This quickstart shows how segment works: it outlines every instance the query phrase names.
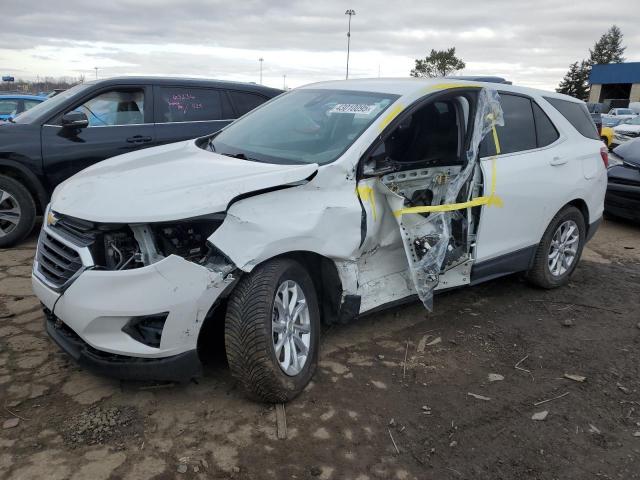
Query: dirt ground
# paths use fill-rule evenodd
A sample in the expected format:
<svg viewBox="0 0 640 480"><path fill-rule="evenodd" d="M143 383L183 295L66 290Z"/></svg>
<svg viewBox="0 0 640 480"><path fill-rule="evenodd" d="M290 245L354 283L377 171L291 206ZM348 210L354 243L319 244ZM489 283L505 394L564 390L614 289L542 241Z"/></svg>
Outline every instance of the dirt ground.
<svg viewBox="0 0 640 480"><path fill-rule="evenodd" d="M552 291L535 290L515 276L436 296L433 315L417 303L363 318L349 325L326 330L319 368L312 385L297 399L286 406L287 439L278 439L275 407L245 400L230 375L219 350L207 367L204 379L183 386L125 383L101 378L81 370L43 334L43 315L31 290L29 277L35 237L16 249L0 251L0 404L0 477L15 479L167 479L171 478L262 479L631 479L640 477L640 227L607 220L587 249L569 286ZM532 415L549 412L544 420L533 420ZM564 374L587 377L571 379Z"/></svg>

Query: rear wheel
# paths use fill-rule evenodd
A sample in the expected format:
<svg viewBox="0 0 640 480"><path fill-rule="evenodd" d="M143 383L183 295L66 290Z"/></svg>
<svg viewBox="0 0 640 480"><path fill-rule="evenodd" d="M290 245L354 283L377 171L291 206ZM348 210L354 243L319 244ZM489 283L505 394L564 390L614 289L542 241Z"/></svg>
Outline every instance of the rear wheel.
<svg viewBox="0 0 640 480"><path fill-rule="evenodd" d="M320 317L316 293L312 280L302 265L290 259L276 259L255 268L253 272L241 279L229 298L225 327L225 343L229 365L233 375L252 398L274 403L289 401L299 394L310 380L316 368L320 329Z"/></svg>
<svg viewBox="0 0 640 480"><path fill-rule="evenodd" d="M2 175L0 175L0 248L9 247L22 240L30 233L34 226L36 210L34 201L30 193L23 185L13 178Z"/></svg>
<svg viewBox="0 0 640 480"><path fill-rule="evenodd" d="M554 288L567 284L571 275L575 269L579 260L584 246L586 231L584 218L580 210L572 206L566 206L553 218L537 248L533 266L527 273L527 277L531 284L547 289Z"/></svg>

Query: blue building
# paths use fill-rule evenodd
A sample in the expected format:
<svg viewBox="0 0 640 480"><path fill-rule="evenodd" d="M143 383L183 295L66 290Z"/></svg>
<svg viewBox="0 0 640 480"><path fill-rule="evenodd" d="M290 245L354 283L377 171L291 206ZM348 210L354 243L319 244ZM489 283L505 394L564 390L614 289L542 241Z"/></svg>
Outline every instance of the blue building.
<svg viewBox="0 0 640 480"><path fill-rule="evenodd" d="M628 62L630 63L604 64L593 65L589 79L590 87L590 91L589 102L596 103L606 103L607 101L616 100L616 102L608 102L617 106L627 106L629 102L636 102L640 101L640 62Z"/></svg>

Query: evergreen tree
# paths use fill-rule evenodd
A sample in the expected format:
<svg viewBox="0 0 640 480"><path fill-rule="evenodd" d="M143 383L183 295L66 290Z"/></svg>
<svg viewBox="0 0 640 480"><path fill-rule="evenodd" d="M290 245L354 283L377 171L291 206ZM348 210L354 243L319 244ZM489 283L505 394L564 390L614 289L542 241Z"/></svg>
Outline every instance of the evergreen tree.
<svg viewBox="0 0 640 480"><path fill-rule="evenodd" d="M595 44L593 49L590 49L589 65L600 64L621 63L625 61L624 52L627 49L622 44L623 35L620 29L614 24Z"/></svg>
<svg viewBox="0 0 640 480"><path fill-rule="evenodd" d="M586 100L588 97L588 79L590 70L587 62L583 60L581 63L575 62L570 65L571 66L556 90L556 92L572 96L581 100Z"/></svg>

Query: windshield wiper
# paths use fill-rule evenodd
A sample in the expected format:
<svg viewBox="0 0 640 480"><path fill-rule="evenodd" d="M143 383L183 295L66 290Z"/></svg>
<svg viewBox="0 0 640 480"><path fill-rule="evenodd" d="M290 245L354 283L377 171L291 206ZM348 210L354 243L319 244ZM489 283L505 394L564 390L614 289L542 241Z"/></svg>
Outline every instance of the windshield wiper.
<svg viewBox="0 0 640 480"><path fill-rule="evenodd" d="M220 154L226 156L243 160L253 161L257 162L261 162L262 161L251 157L247 157L243 152L233 153L224 153L220 152Z"/></svg>

